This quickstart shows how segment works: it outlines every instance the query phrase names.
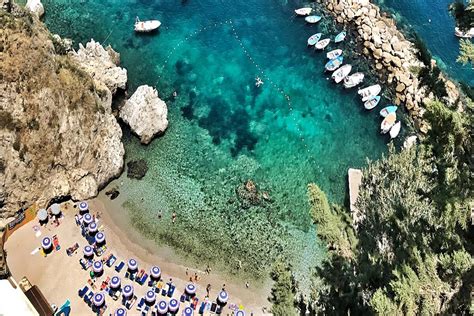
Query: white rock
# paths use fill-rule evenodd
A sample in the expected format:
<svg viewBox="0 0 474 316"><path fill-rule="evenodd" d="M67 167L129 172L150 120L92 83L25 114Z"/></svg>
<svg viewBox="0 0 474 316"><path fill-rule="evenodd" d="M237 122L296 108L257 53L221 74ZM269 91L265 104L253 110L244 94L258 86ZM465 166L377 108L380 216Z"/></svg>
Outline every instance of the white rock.
<svg viewBox="0 0 474 316"><path fill-rule="evenodd" d="M28 0L25 6L28 10L35 14L40 18L44 15L44 9L43 5L40 0Z"/></svg>
<svg viewBox="0 0 474 316"><path fill-rule="evenodd" d="M135 92L129 100L128 99L120 111L120 118L129 125L133 132L137 134L143 144L148 144L156 134L164 132L168 125L167 114L168 112L166 103L158 97L158 93L155 88L145 85L141 85Z"/></svg>
<svg viewBox="0 0 474 316"><path fill-rule="evenodd" d="M415 144L417 140L417 136L414 135L412 136L407 137L405 141L404 142L403 146L405 149L409 149L410 148Z"/></svg>

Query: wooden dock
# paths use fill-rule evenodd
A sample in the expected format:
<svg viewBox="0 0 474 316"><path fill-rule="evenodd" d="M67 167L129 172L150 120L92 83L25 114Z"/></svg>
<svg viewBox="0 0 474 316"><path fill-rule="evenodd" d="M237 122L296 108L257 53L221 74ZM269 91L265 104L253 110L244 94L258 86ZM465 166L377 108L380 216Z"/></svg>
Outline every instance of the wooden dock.
<svg viewBox="0 0 474 316"><path fill-rule="evenodd" d="M356 169L350 168L348 171L349 193L350 201L350 209L353 221L353 226L357 228L358 224L362 219L362 215L355 205L359 194L359 189L362 182L362 172L360 169Z"/></svg>

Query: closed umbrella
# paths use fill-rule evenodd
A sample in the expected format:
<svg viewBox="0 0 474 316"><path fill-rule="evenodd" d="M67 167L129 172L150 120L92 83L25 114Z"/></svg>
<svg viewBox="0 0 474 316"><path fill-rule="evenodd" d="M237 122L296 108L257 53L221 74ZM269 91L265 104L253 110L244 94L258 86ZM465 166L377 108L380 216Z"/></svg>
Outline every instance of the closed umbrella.
<svg viewBox="0 0 474 316"><path fill-rule="evenodd" d="M55 203L50 206L51 213L56 216L60 215L61 213L60 205L56 203Z"/></svg>
<svg viewBox="0 0 474 316"><path fill-rule="evenodd" d="M129 259L128 264L128 269L132 271L133 271L137 270L138 266L137 261L134 259Z"/></svg>
<svg viewBox="0 0 474 316"><path fill-rule="evenodd" d="M127 314L126 309L122 308L119 308L115 311L114 316L126 316Z"/></svg>
<svg viewBox="0 0 474 316"><path fill-rule="evenodd" d="M145 299L148 303L152 304L154 303L156 299L156 295L154 290L150 290L146 293L145 298Z"/></svg>
<svg viewBox="0 0 474 316"><path fill-rule="evenodd" d="M103 293L99 292L100 293L96 293L93 297L93 302L96 307L98 307L102 306L105 302L105 295Z"/></svg>
<svg viewBox="0 0 474 316"><path fill-rule="evenodd" d="M133 286L129 285L125 285L122 292L123 296L128 297L132 296L134 291L133 288Z"/></svg>
<svg viewBox="0 0 474 316"><path fill-rule="evenodd" d="M37 212L37 216L40 221L44 221L48 218L48 214L46 209L41 209Z"/></svg>
<svg viewBox="0 0 474 316"><path fill-rule="evenodd" d="M84 213L89 211L88 207L88 203L84 201L83 201L79 203L79 209L81 213Z"/></svg>
<svg viewBox="0 0 474 316"><path fill-rule="evenodd" d="M87 225L88 225L93 222L93 217L88 213L86 213L83 217L83 222Z"/></svg>
<svg viewBox="0 0 474 316"><path fill-rule="evenodd" d="M160 315L164 315L166 314L168 310L168 306L166 301L162 300L158 303L157 308L157 310Z"/></svg>
<svg viewBox="0 0 474 316"><path fill-rule="evenodd" d="M192 283L188 283L185 288L186 293L189 295L195 295L196 291L196 286Z"/></svg>
<svg viewBox="0 0 474 316"><path fill-rule="evenodd" d="M222 304L226 304L228 300L228 295L226 291L224 290L222 290L219 294L217 300Z"/></svg>
<svg viewBox="0 0 474 316"><path fill-rule="evenodd" d="M110 283L110 287L113 289L117 289L120 288L121 282L120 277L116 276L113 276L111 279Z"/></svg>
<svg viewBox="0 0 474 316"><path fill-rule="evenodd" d="M44 250L48 250L51 249L52 245L52 241L51 238L47 237L44 237L42 240L42 247Z"/></svg>
<svg viewBox="0 0 474 316"><path fill-rule="evenodd" d="M84 256L87 257L92 257L94 254L93 248L91 246L87 245L86 245L83 250Z"/></svg>
<svg viewBox="0 0 474 316"><path fill-rule="evenodd" d="M93 222L89 224L88 229L89 233L96 233L98 229L98 225L94 222Z"/></svg>
<svg viewBox="0 0 474 316"><path fill-rule="evenodd" d="M95 239L96 243L101 244L105 242L105 234L102 232L100 232L95 235Z"/></svg>
<svg viewBox="0 0 474 316"><path fill-rule="evenodd" d="M182 315L185 316L192 316L193 314L193 309L190 307L186 307L183 311Z"/></svg>
<svg viewBox="0 0 474 316"><path fill-rule="evenodd" d="M155 266L153 266L150 270L150 274L153 279L158 280L159 280L159 279L161 275L161 271L159 267Z"/></svg>
<svg viewBox="0 0 474 316"><path fill-rule="evenodd" d="M176 313L179 309L179 305L180 305L178 301L179 300L177 300L173 298L169 301L168 310L172 313Z"/></svg>
<svg viewBox="0 0 474 316"><path fill-rule="evenodd" d="M94 273L100 274L103 270L103 265L101 261L95 261L93 264L93 269Z"/></svg>

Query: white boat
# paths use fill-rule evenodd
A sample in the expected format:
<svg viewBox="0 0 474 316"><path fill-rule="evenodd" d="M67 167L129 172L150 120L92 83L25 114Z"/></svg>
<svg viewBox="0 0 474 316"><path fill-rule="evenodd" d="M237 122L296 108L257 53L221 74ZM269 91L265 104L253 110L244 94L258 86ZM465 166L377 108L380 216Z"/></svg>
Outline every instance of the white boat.
<svg viewBox="0 0 474 316"><path fill-rule="evenodd" d="M381 86L377 84L358 90L358 93L361 97L363 102L367 101L370 97L378 95L381 91Z"/></svg>
<svg viewBox="0 0 474 316"><path fill-rule="evenodd" d="M351 88L356 86L362 82L364 78L364 74L360 72L358 72L348 76L344 79L344 83L343 83L345 88Z"/></svg>
<svg viewBox="0 0 474 316"><path fill-rule="evenodd" d="M314 15L312 16L307 16L305 19L306 22L312 24L318 23L320 21L322 17L320 16Z"/></svg>
<svg viewBox="0 0 474 316"><path fill-rule="evenodd" d="M315 49L319 50L323 50L330 42L330 41L329 37L328 39L324 39L319 41L315 44Z"/></svg>
<svg viewBox="0 0 474 316"><path fill-rule="evenodd" d="M338 43L344 41L344 40L346 36L346 32L344 31L340 32L337 36L336 34L335 40L335 43Z"/></svg>
<svg viewBox="0 0 474 316"><path fill-rule="evenodd" d="M315 45L318 42L322 35L322 33L319 33L315 34L309 37L307 41L308 45L311 46Z"/></svg>
<svg viewBox="0 0 474 316"><path fill-rule="evenodd" d="M331 60L326 63L325 68L328 71L333 71L340 67L342 65L343 61L343 56L340 56L336 58Z"/></svg>
<svg viewBox="0 0 474 316"><path fill-rule="evenodd" d="M343 52L342 49L336 49L334 50L333 50L327 53L326 55L328 59L334 59L342 55Z"/></svg>
<svg viewBox="0 0 474 316"><path fill-rule="evenodd" d="M295 10L295 13L300 16L306 16L310 14L311 14L312 10L312 8L300 8Z"/></svg>
<svg viewBox="0 0 474 316"><path fill-rule="evenodd" d="M136 17L134 28L136 32L150 32L155 30L159 28L161 24L162 23L158 20L152 20L144 21L140 21L138 17Z"/></svg>
<svg viewBox="0 0 474 316"><path fill-rule="evenodd" d="M377 96L372 97L364 103L364 106L366 110L370 110L376 107L380 101L381 97L377 95Z"/></svg>
<svg viewBox="0 0 474 316"><path fill-rule="evenodd" d="M341 82L350 72L352 70L352 66L349 64L345 64L347 65L344 65L335 71L332 75L332 79L337 83Z"/></svg>
<svg viewBox="0 0 474 316"><path fill-rule="evenodd" d="M392 113L391 113L385 117L381 124L381 133L385 134L390 131L390 130L395 123L396 119L396 113L394 112Z"/></svg>
<svg viewBox="0 0 474 316"><path fill-rule="evenodd" d="M390 137L393 139L397 137L401 129L401 122L399 121L391 127L390 132Z"/></svg>
<svg viewBox="0 0 474 316"><path fill-rule="evenodd" d="M474 36L474 27L470 28L470 30L464 32L462 31L457 27L455 29L455 34L457 37L464 38L473 38Z"/></svg>

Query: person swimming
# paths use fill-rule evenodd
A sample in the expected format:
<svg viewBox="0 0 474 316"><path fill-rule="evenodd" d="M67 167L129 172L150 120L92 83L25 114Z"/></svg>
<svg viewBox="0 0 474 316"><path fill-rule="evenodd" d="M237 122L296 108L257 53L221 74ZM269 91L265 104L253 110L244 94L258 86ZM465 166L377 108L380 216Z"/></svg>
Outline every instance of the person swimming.
<svg viewBox="0 0 474 316"><path fill-rule="evenodd" d="M261 79L260 77L256 77L255 79L256 81L255 86L258 87L259 87L265 83L261 80Z"/></svg>

